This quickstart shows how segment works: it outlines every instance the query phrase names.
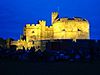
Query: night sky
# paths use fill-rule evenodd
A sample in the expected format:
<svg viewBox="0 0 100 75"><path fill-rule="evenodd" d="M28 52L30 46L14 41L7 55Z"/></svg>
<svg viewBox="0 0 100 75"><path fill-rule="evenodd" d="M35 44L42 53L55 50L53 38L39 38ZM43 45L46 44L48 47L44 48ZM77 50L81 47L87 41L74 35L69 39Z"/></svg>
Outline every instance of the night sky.
<svg viewBox="0 0 100 75"><path fill-rule="evenodd" d="M29 24L36 23L34 24L38 23L38 20L45 20L47 21L47 25L50 25L51 19L51 12L57 11L59 12L59 16L60 18L63 17L81 17L85 18L89 21L90 25L90 31L91 39L100 39L100 26L99 22L100 18L100 0L0 0L0 37L4 38L5 39L10 37L16 39L16 40L19 39L20 35L23 34L23 27L24 27L26 23L31 23Z"/></svg>

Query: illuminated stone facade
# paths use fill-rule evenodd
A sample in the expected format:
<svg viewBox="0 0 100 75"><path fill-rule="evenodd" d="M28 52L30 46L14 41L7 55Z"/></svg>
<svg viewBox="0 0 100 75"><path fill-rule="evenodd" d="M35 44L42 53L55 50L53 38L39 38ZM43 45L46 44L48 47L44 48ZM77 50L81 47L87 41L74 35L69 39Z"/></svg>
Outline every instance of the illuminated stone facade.
<svg viewBox="0 0 100 75"><path fill-rule="evenodd" d="M53 12L51 18L52 20L51 21L52 25L50 26L46 26L46 21L42 20L43 21L39 21L39 23L35 25L36 24L29 25L31 24L26 24L26 26L24 28L24 33L22 37L24 37L24 39L22 39L22 38L14 43L13 41L12 45L16 44L14 45L17 45L17 49L23 49L23 46L27 51L27 47L29 50L31 47L35 47L36 51L40 48L41 50L41 40L46 40L61 39L74 39L72 40L81 39L89 39L89 24L87 20L80 18L77 17L73 18L63 18L59 19L59 17L57 16L59 16L57 12Z"/></svg>

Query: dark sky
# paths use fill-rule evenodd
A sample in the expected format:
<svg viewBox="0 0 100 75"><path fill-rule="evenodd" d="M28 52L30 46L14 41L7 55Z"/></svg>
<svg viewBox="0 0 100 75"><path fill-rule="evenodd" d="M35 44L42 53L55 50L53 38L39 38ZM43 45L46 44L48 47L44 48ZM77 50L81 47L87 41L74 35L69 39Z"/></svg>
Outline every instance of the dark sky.
<svg viewBox="0 0 100 75"><path fill-rule="evenodd" d="M100 18L100 0L0 0L0 37L6 38L10 37L15 39L19 39L20 35L23 34L23 27L24 27L26 23L30 23L30 24L34 23L36 24L38 20L42 20L42 19L47 21L47 25L50 25L51 17L51 12L56 11L60 12L59 13L59 16L62 17L74 17L74 16L86 18L89 21L90 25L90 31L91 39L100 39L100 26L99 22Z"/></svg>

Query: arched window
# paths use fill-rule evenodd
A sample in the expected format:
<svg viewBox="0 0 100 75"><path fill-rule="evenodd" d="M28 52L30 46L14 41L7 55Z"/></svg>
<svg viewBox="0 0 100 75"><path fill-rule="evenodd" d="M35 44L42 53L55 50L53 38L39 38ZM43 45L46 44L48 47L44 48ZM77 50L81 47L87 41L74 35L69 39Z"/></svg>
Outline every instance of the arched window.
<svg viewBox="0 0 100 75"><path fill-rule="evenodd" d="M78 31L81 31L79 28Z"/></svg>
<svg viewBox="0 0 100 75"><path fill-rule="evenodd" d="M34 31L31 32L34 33Z"/></svg>
<svg viewBox="0 0 100 75"><path fill-rule="evenodd" d="M62 31L66 31L64 28Z"/></svg>

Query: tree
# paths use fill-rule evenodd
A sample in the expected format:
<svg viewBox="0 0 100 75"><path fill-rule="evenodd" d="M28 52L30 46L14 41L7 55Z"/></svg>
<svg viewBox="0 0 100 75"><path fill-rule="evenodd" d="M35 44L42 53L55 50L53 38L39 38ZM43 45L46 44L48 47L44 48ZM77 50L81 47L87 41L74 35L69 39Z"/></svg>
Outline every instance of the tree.
<svg viewBox="0 0 100 75"><path fill-rule="evenodd" d="M0 38L0 46L1 48L5 48L6 46L6 41L2 38Z"/></svg>
<svg viewBox="0 0 100 75"><path fill-rule="evenodd" d="M7 39L6 40L6 47L9 48L10 48L11 41L15 41L13 40L15 39L9 38Z"/></svg>

